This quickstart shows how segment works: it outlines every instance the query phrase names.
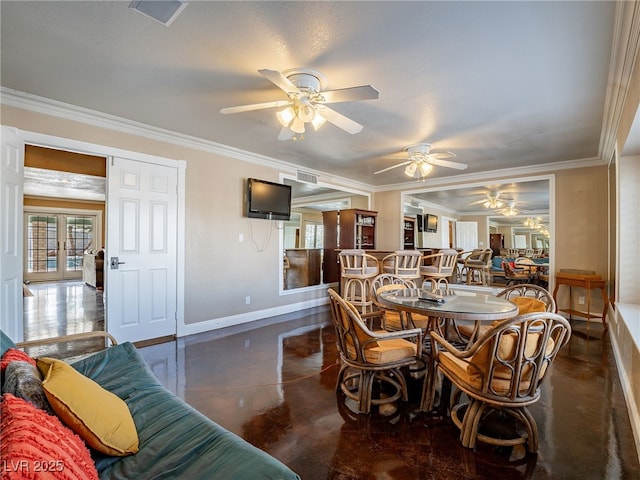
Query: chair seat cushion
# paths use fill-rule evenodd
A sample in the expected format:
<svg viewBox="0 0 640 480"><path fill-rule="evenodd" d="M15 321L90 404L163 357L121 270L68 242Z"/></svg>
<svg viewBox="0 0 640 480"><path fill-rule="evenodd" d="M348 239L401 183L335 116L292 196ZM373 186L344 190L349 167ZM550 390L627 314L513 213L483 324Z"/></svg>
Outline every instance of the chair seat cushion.
<svg viewBox="0 0 640 480"><path fill-rule="evenodd" d="M399 312L388 310L384 312L385 328L388 330L393 331L404 330L401 320ZM429 317L424 315L416 314L412 314L412 318L415 328L420 328L424 330L428 328L429 321ZM405 328L414 328L409 325Z"/></svg>
<svg viewBox="0 0 640 480"><path fill-rule="evenodd" d="M365 350L365 357L368 362L375 364L382 364L410 358L416 356L416 344L403 339L390 339L371 343Z"/></svg>
<svg viewBox="0 0 640 480"><path fill-rule="evenodd" d="M343 276L347 275L358 276L363 276L361 275L370 276L375 276L378 272L378 266L369 266L362 268L344 268Z"/></svg>
<svg viewBox="0 0 640 480"><path fill-rule="evenodd" d="M430 265L426 266L421 266L420 269L420 273L424 275L431 274L436 274L451 275L453 272L453 268L443 268L440 270L437 266L433 266Z"/></svg>
<svg viewBox="0 0 640 480"><path fill-rule="evenodd" d="M509 300L514 303L518 306L519 314L521 315L526 313L541 312L546 311L546 304L542 301L538 299L527 297L516 297Z"/></svg>
<svg viewBox="0 0 640 480"><path fill-rule="evenodd" d="M438 355L440 363L444 369L452 373L457 379L479 391L483 388L483 377L482 372L475 368L467 361L456 357L452 354L448 352L442 352ZM510 390L511 378L503 378L495 376L492 382L491 388L495 393L504 394ZM520 390L526 390L529 386L529 380L523 380L520 384Z"/></svg>

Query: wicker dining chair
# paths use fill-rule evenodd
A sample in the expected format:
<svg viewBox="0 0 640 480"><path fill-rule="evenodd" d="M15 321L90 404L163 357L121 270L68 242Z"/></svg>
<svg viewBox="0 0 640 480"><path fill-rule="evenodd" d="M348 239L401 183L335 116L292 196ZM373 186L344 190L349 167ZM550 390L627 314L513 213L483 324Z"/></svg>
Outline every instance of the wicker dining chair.
<svg viewBox="0 0 640 480"><path fill-rule="evenodd" d="M340 251L339 258L341 269L341 277L344 283L343 286L344 297L350 302L357 307L362 314L372 310L372 301L369 294L370 281L379 273L379 266L378 259L372 255L368 254L363 249L348 249Z"/></svg>
<svg viewBox="0 0 640 480"><path fill-rule="evenodd" d="M456 272L458 254L457 250L451 249L444 249L435 254L427 255L422 257L423 264L420 268L420 272L423 278L423 283L430 280L432 287L432 291L442 287L448 288L448 278L453 276Z"/></svg>
<svg viewBox="0 0 640 480"><path fill-rule="evenodd" d="M460 430L460 439L463 447L474 448L477 441L495 445L512 446L525 443L530 452L535 453L538 449L538 432L536 422L527 407L539 400L541 392L541 387L560 348L568 342L571 334L571 328L567 320L557 314L549 312L527 313L504 321L492 327L463 352L451 344L436 331L431 332L431 337L437 346L434 350L437 368L457 389L451 400L451 419ZM507 437L494 437L480 429L494 411L501 411L516 419L525 427L526 433ZM469 402L463 401L461 393L465 394ZM503 418L493 416L496 422Z"/></svg>
<svg viewBox="0 0 640 480"><path fill-rule="evenodd" d="M429 317L418 314L413 314L409 317L405 313L394 309L380 300L379 295L384 292L389 291L408 288L416 288L415 283L411 280L401 278L393 274L380 274L371 281L371 297L377 311L382 312L381 324L383 329L391 331L403 330L413 328L420 328L424 330L428 327ZM367 315L362 315L365 320Z"/></svg>
<svg viewBox="0 0 640 480"><path fill-rule="evenodd" d="M421 277L420 268L422 261L422 252L415 250L400 250L386 256L382 260L382 273L387 273L395 275L397 277L408 280L419 281Z"/></svg>
<svg viewBox="0 0 640 480"><path fill-rule="evenodd" d="M532 284L518 284L505 288L495 296L504 298L513 302L518 306L518 314L521 315L526 313L539 312L545 311L555 313L557 312L556 303L551 293L542 287ZM472 342L486 332L493 325L483 325L475 324L456 324L455 328L461 340L467 343Z"/></svg>
<svg viewBox="0 0 640 480"><path fill-rule="evenodd" d="M358 413L370 414L371 406L394 402L399 399L408 400L407 383L400 369L418 364L422 357L422 329L412 329L394 332L382 331L373 331L368 328L355 307L341 297L333 289L329 289L330 305L336 333L341 362L341 368L338 375L336 390L340 390L358 405ZM374 384L388 390L374 398Z"/></svg>

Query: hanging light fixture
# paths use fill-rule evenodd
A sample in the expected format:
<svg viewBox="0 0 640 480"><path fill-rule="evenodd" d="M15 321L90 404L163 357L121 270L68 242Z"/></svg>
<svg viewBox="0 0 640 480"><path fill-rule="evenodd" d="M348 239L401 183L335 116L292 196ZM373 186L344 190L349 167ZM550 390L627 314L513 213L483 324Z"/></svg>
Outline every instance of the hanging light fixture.
<svg viewBox="0 0 640 480"><path fill-rule="evenodd" d="M417 164L416 162L412 162L407 165L404 171L407 176L412 177L413 177L417 169Z"/></svg>
<svg viewBox="0 0 640 480"><path fill-rule="evenodd" d="M433 169L433 166L425 161L419 163L419 170L421 174L422 177L426 177Z"/></svg>
<svg viewBox="0 0 640 480"><path fill-rule="evenodd" d="M488 195L488 200L483 203L484 208L498 209L503 207L504 206L504 202L500 201L497 196L493 197L493 196Z"/></svg>
<svg viewBox="0 0 640 480"><path fill-rule="evenodd" d="M276 113L277 118L280 123L283 127L288 127L296 115L294 110L290 105L284 109Z"/></svg>
<svg viewBox="0 0 640 480"><path fill-rule="evenodd" d="M305 131L304 123L305 123L300 117L299 115L296 115L291 122L289 126L290 129L295 133L299 134L303 134Z"/></svg>
<svg viewBox="0 0 640 480"><path fill-rule="evenodd" d="M315 115L311 121L311 122L313 126L316 131L326 122L326 119L316 111Z"/></svg>
<svg viewBox="0 0 640 480"><path fill-rule="evenodd" d="M504 210L503 213L504 216L513 216L517 215L517 211L511 206L510 206Z"/></svg>

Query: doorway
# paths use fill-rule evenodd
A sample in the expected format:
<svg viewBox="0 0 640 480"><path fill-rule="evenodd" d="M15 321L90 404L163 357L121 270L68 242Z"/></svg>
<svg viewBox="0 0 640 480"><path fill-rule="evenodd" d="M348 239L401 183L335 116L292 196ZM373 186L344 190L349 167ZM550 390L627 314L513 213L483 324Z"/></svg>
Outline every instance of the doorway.
<svg viewBox="0 0 640 480"><path fill-rule="evenodd" d="M25 184L27 174L24 159L26 148L37 145L47 149L65 152L79 152L80 155L101 156L106 167L106 159L110 157L126 158L150 165L162 165L174 168L177 173L177 201L174 205L178 226L184 226L185 204L185 180L186 162L158 157L151 155L33 132L2 126L2 156L4 161L0 170L0 185L7 191L16 193L9 201L0 203L10 232L16 232L9 239L2 253L0 275L10 287L2 290L1 300L4 310L12 314L3 316L2 324L3 330L16 341L24 341L23 314L24 306L23 293L24 269L25 261L22 247L24 230L23 201L28 194ZM184 268L184 228L175 228L176 239L173 252L177 263L176 271L181 272ZM172 316L179 334L184 331L184 303L179 301ZM175 289L169 294L181 300L184 292L184 277L176 274ZM108 269L105 273L105 295L108 300L109 283L111 276ZM105 323L109 325L108 317L112 314L117 315L118 311L110 312L108 308L105 312ZM109 255L109 245L105 244L105 256Z"/></svg>

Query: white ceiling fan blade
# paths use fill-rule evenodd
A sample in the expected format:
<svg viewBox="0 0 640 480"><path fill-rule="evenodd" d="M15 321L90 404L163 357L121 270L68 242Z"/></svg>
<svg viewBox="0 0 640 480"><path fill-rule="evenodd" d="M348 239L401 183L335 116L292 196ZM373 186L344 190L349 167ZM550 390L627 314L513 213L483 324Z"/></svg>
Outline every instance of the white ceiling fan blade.
<svg viewBox="0 0 640 480"><path fill-rule="evenodd" d="M338 127L346 131L351 134L355 134L360 133L363 129L362 125L323 105L315 105L315 107L322 116L328 121Z"/></svg>
<svg viewBox="0 0 640 480"><path fill-rule="evenodd" d="M455 153L448 151L444 151L446 152L441 152L431 153L427 155L432 158L441 160L442 159L454 158L456 155Z"/></svg>
<svg viewBox="0 0 640 480"><path fill-rule="evenodd" d="M262 103L245 105L241 106L221 108L220 113L225 114L230 114L258 110L285 106L291 103L289 100L281 100L279 101L268 102Z"/></svg>
<svg viewBox="0 0 640 480"><path fill-rule="evenodd" d="M394 165L378 171L374 172L374 174L378 174L386 172L395 168L397 168L408 164L413 162L410 160Z"/></svg>
<svg viewBox="0 0 640 480"><path fill-rule="evenodd" d="M286 127L282 127L282 128L277 138L278 140L285 141L292 139L294 135L294 133L290 128Z"/></svg>
<svg viewBox="0 0 640 480"><path fill-rule="evenodd" d="M462 170L466 169L469 165L461 163L435 159L431 157L427 159L427 162L433 164L433 165Z"/></svg>
<svg viewBox="0 0 640 480"><path fill-rule="evenodd" d="M322 99L323 103L334 103L365 100L378 99L379 97L379 91L370 85L362 86L331 90L320 92L320 96Z"/></svg>
<svg viewBox="0 0 640 480"><path fill-rule="evenodd" d="M258 72L288 94L291 93L300 93L300 90L286 77L280 72L275 70L266 69L262 69L257 71Z"/></svg>

